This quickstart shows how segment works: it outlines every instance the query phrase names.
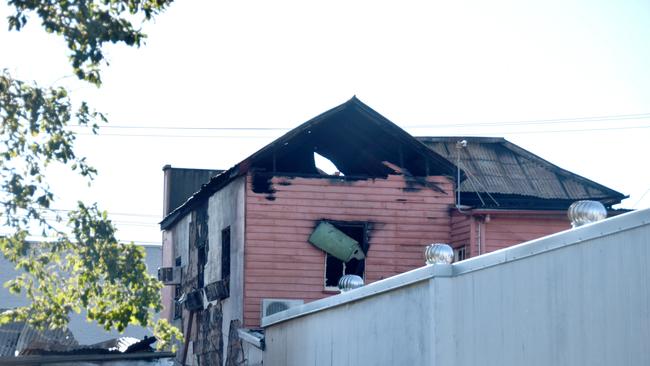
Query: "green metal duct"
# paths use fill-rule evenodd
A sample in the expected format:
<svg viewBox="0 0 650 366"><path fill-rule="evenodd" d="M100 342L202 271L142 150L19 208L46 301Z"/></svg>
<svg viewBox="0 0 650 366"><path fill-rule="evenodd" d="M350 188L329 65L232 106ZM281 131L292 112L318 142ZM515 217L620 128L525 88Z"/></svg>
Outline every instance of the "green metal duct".
<svg viewBox="0 0 650 366"><path fill-rule="evenodd" d="M308 241L315 246L344 262L348 262L350 259L355 258L360 260L366 258L358 242L338 229L330 223L325 221L321 221L309 237Z"/></svg>

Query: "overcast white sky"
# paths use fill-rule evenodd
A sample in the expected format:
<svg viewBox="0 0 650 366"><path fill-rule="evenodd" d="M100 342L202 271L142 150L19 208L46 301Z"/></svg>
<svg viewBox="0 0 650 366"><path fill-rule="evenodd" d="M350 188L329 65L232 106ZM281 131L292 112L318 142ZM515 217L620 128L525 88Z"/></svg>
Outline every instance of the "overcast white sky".
<svg viewBox="0 0 650 366"><path fill-rule="evenodd" d="M84 99L108 115L112 126L146 127L291 128L355 96L416 136L457 135L502 136L561 167L631 196L620 207L650 208L650 67L650 4L647 0L575 1L339 1L251 1L179 0L145 29L150 36L145 47L133 50L122 46L108 48L110 64L103 73L104 86L100 89L73 80L62 41L40 30L36 17L23 33L6 32L7 5L0 6L0 18L5 24L0 32L0 68L8 68L15 76L49 85L64 85L73 89L73 98ZM201 168L228 168L281 135L282 131L164 130L104 128L99 136L80 136L78 147L101 172L91 189L56 170L51 179L61 199L57 208L70 209L78 198L99 202L118 224L121 239L142 242L160 242L159 222L162 210L162 165Z"/></svg>

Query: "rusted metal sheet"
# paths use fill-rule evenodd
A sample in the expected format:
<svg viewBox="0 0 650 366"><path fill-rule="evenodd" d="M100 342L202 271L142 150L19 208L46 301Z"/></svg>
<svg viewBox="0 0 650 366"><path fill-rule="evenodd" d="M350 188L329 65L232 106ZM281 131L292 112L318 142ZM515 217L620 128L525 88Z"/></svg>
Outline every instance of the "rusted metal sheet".
<svg viewBox="0 0 650 366"><path fill-rule="evenodd" d="M502 138L468 137L418 137L419 140L434 151L456 164L466 173L466 177L460 184L461 197L468 204L491 207L548 208L559 208L566 209L573 201L587 199L598 200L607 206L619 203L626 196L609 188L560 168ZM456 149L456 142L462 139L467 140L467 145L461 149ZM495 199L491 199L486 193L492 194Z"/></svg>
<svg viewBox="0 0 650 366"><path fill-rule="evenodd" d="M166 216L175 209L187 201L193 194L201 189L202 185L208 182L210 178L223 172L223 170L193 169L181 168L174 168L170 165L163 166L164 178L164 188L163 211L163 217Z"/></svg>

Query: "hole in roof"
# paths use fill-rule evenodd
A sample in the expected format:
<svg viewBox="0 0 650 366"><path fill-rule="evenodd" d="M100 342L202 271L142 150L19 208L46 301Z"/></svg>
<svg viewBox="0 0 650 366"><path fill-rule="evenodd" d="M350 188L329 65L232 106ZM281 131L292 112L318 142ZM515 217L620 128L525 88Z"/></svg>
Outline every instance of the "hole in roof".
<svg viewBox="0 0 650 366"><path fill-rule="evenodd" d="M321 172L328 175L332 175L343 176L344 174L337 168L335 164L328 159L318 153L314 152L314 162L317 169Z"/></svg>

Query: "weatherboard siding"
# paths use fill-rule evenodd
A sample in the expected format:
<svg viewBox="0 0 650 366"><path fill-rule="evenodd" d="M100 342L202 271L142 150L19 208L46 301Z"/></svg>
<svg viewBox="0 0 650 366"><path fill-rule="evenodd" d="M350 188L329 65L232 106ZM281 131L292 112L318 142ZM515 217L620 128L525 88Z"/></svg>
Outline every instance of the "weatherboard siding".
<svg viewBox="0 0 650 366"><path fill-rule="evenodd" d="M452 247L456 249L459 248L466 247L466 255L470 256L477 254L472 252L472 248L476 251L472 244L475 243L474 232L474 219L472 216L458 212L454 210L451 215L451 238L450 243Z"/></svg>
<svg viewBox="0 0 650 366"><path fill-rule="evenodd" d="M245 257L244 306L245 327L259 326L261 302L263 298L303 299L307 302L330 296L334 293L324 289L325 253L306 241L320 219L341 221L360 221L372 223L372 228L369 232L369 250L366 262L365 281L369 283L422 266L424 245L433 242L450 242L450 227L449 206L453 204L452 183L445 177L430 177L428 181L437 184L446 194L408 181L402 176L393 175L385 179L371 179L354 181L326 178L306 178L272 177L269 193L255 193L252 189L252 176L248 177L246 193L246 234Z"/></svg>
<svg viewBox="0 0 650 366"><path fill-rule="evenodd" d="M515 216L509 216L501 217L497 215L490 215L490 221L484 224L484 253L490 252L559 232L570 228L570 224L566 216L558 215L554 217L526 216L517 217Z"/></svg>

